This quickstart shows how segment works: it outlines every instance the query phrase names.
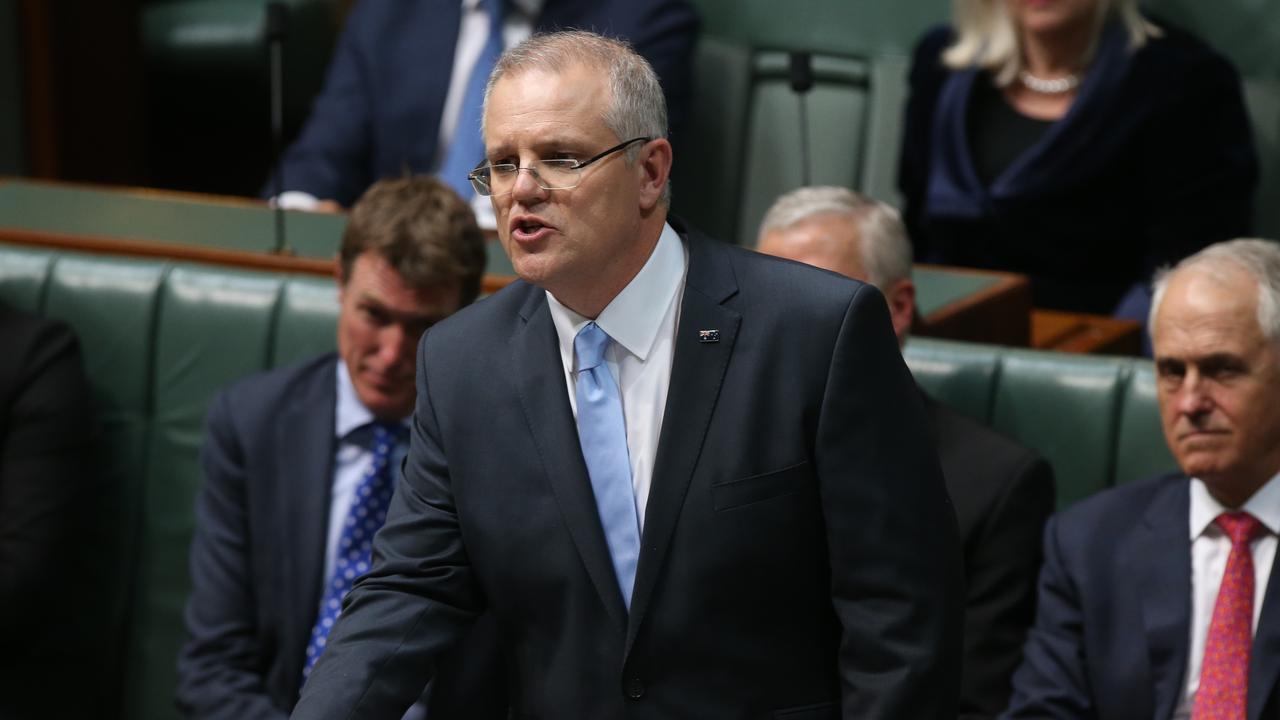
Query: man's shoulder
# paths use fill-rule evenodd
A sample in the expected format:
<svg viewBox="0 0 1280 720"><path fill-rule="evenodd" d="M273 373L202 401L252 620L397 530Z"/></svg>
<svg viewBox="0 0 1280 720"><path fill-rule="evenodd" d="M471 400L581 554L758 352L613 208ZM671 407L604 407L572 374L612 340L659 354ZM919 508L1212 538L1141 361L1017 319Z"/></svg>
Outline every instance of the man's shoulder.
<svg viewBox="0 0 1280 720"><path fill-rule="evenodd" d="M1056 518L1059 533L1067 537L1114 538L1141 524L1151 510L1157 510L1160 518L1168 519L1176 509L1189 507L1189 479L1181 472L1172 472L1109 488L1088 497L1062 510Z"/></svg>
<svg viewBox="0 0 1280 720"><path fill-rule="evenodd" d="M1043 465L1042 474L1052 477L1046 461L1039 453L988 427L958 412L933 398L927 398L926 406L933 429L940 460L949 489L956 483L970 485L978 484L993 491L1005 488ZM964 488L972 493L977 488Z"/></svg>
<svg viewBox="0 0 1280 720"><path fill-rule="evenodd" d="M214 403L215 407L225 404L235 416L256 417L265 413L273 413L286 403L306 402L307 398L336 394L335 366L338 361L336 353L327 353L299 362L247 375L230 383L222 389Z"/></svg>

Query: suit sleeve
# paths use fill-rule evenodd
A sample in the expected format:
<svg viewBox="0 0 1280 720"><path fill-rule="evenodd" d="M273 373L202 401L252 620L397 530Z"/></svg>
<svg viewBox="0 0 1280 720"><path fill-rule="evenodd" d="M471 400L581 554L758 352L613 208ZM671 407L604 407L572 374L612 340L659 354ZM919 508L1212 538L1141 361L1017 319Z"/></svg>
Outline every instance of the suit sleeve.
<svg viewBox="0 0 1280 720"><path fill-rule="evenodd" d="M426 359L429 331L420 342L417 372L417 398L410 450L384 526L375 537L373 567L346 596L341 617L334 627L324 654L311 672L293 718L398 718L416 698L424 683L434 674L436 662L468 631L485 606L474 583L454 504L449 467L431 397Z"/></svg>
<svg viewBox="0 0 1280 720"><path fill-rule="evenodd" d="M27 343L9 336L7 353L17 353L0 362L0 377L0 394L9 393L0 429L0 638L19 647L28 633L49 620L45 609L69 586L59 574L69 568L69 560L92 549L80 546L88 520L86 502L97 503L89 460L94 429L88 385L83 372L79 344L65 325L39 320Z"/></svg>
<svg viewBox="0 0 1280 720"><path fill-rule="evenodd" d="M955 520L928 431L922 402L897 348L883 299L873 287L863 285L854 293L836 341L818 425L815 452L830 554L832 603L843 628L839 656L844 718L954 718L959 684L962 607L959 545Z"/></svg>
<svg viewBox="0 0 1280 720"><path fill-rule="evenodd" d="M1036 582L1042 556L1041 536L1055 503L1053 472L1045 459L1029 453L1023 458L1006 490L988 516L966 552L966 601L964 636L964 667L962 679L960 718L971 719L994 717L1007 706L1011 690L1010 679L1020 660L1028 629L1034 619Z"/></svg>
<svg viewBox="0 0 1280 720"><path fill-rule="evenodd" d="M903 134L898 167L898 187L903 197L903 216L917 261L927 261L932 253L926 223L925 206L929 172L932 164L934 116L938 97L947 73L941 62L941 53L952 38L948 28L938 28L931 31L921 38L915 49L908 79L909 92L903 120Z"/></svg>
<svg viewBox="0 0 1280 720"><path fill-rule="evenodd" d="M259 644L250 563L250 535L248 529L244 452L226 392L214 399L206 424L206 438L201 450L203 482L197 498L196 512L197 524L190 555L192 590L184 613L188 639L179 656L177 704L188 717L212 720L283 719L287 713L273 705L265 685L263 651Z"/></svg>
<svg viewBox="0 0 1280 720"><path fill-rule="evenodd" d="M372 110L375 99L370 97L369 62L362 41L365 31L364 17L376 10L378 3L362 2L353 7L333 54L322 90L315 100L310 114L297 139L284 153L281 163L285 189L309 193L319 199L331 199L348 208L374 180L372 168ZM276 191L273 179L262 190L267 197Z"/></svg>
<svg viewBox="0 0 1280 720"><path fill-rule="evenodd" d="M1085 667L1083 615L1078 592L1062 555L1062 542L1055 517L1050 519L1044 532L1044 562L1039 581L1036 621L1029 633L1021 664L1013 678L1013 698L1002 718L1053 719L1068 720L1093 716Z"/></svg>

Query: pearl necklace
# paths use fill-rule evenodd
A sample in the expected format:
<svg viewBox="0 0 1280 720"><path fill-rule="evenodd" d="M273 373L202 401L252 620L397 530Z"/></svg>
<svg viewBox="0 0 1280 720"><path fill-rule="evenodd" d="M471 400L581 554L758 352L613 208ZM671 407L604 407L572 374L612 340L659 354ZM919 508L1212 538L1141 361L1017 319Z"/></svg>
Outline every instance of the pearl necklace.
<svg viewBox="0 0 1280 720"><path fill-rule="evenodd" d="M1033 92L1044 94L1062 94L1073 90L1079 85L1081 78L1079 74L1073 73L1060 78L1046 79L1037 77L1026 70L1020 72L1019 79L1022 84Z"/></svg>

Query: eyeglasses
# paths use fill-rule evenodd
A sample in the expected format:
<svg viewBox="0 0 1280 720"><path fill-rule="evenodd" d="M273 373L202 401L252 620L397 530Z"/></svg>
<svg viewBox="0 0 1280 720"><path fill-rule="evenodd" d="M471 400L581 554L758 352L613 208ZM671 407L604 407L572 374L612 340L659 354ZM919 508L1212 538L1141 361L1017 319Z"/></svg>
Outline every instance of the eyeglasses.
<svg viewBox="0 0 1280 720"><path fill-rule="evenodd" d="M605 150L586 160L562 159L536 160L524 168L511 163L484 164L471 171L468 177L476 193L482 196L501 196L511 193L521 170L529 171L538 186L546 190L569 189L576 187L581 181L582 170L592 164L635 143L651 141L650 137L636 137Z"/></svg>

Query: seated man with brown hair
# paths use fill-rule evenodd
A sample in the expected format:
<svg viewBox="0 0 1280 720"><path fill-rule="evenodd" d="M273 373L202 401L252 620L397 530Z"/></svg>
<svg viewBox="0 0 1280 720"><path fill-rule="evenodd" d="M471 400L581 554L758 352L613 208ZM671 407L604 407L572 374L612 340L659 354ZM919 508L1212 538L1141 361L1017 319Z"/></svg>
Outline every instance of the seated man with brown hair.
<svg viewBox="0 0 1280 720"><path fill-rule="evenodd" d="M1010 678L1019 660L1021 646L1033 618L1036 576L1040 563L1039 537L1054 504L1054 484L1051 468L1040 456L926 396L925 407L960 530L966 583L963 666L959 712L962 718L992 717L1006 706L1010 692ZM757 248L763 252L810 264L873 284L884 294L899 343L905 341L915 314L915 290L911 275L912 249L899 214L892 207L839 187L807 187L787 193L776 201L763 220Z"/></svg>
<svg viewBox="0 0 1280 720"><path fill-rule="evenodd" d="M343 238L337 270L338 295L337 352L243 379L223 391L211 404L201 458L204 480L197 502L197 528L191 552L192 593L185 612L189 639L179 658L178 704L188 716L202 718L286 718L296 702L303 682L322 650L350 583L369 567L371 537L381 525L407 443L408 422L415 402L415 347L425 330L477 298L485 263L484 242L468 205L438 179L422 177L378 182L354 206ZM447 679L437 683L441 695L465 691ZM485 717L488 709L467 703L466 717ZM449 715L433 707L452 698L434 697L431 720ZM485 687L485 700L502 701Z"/></svg>

